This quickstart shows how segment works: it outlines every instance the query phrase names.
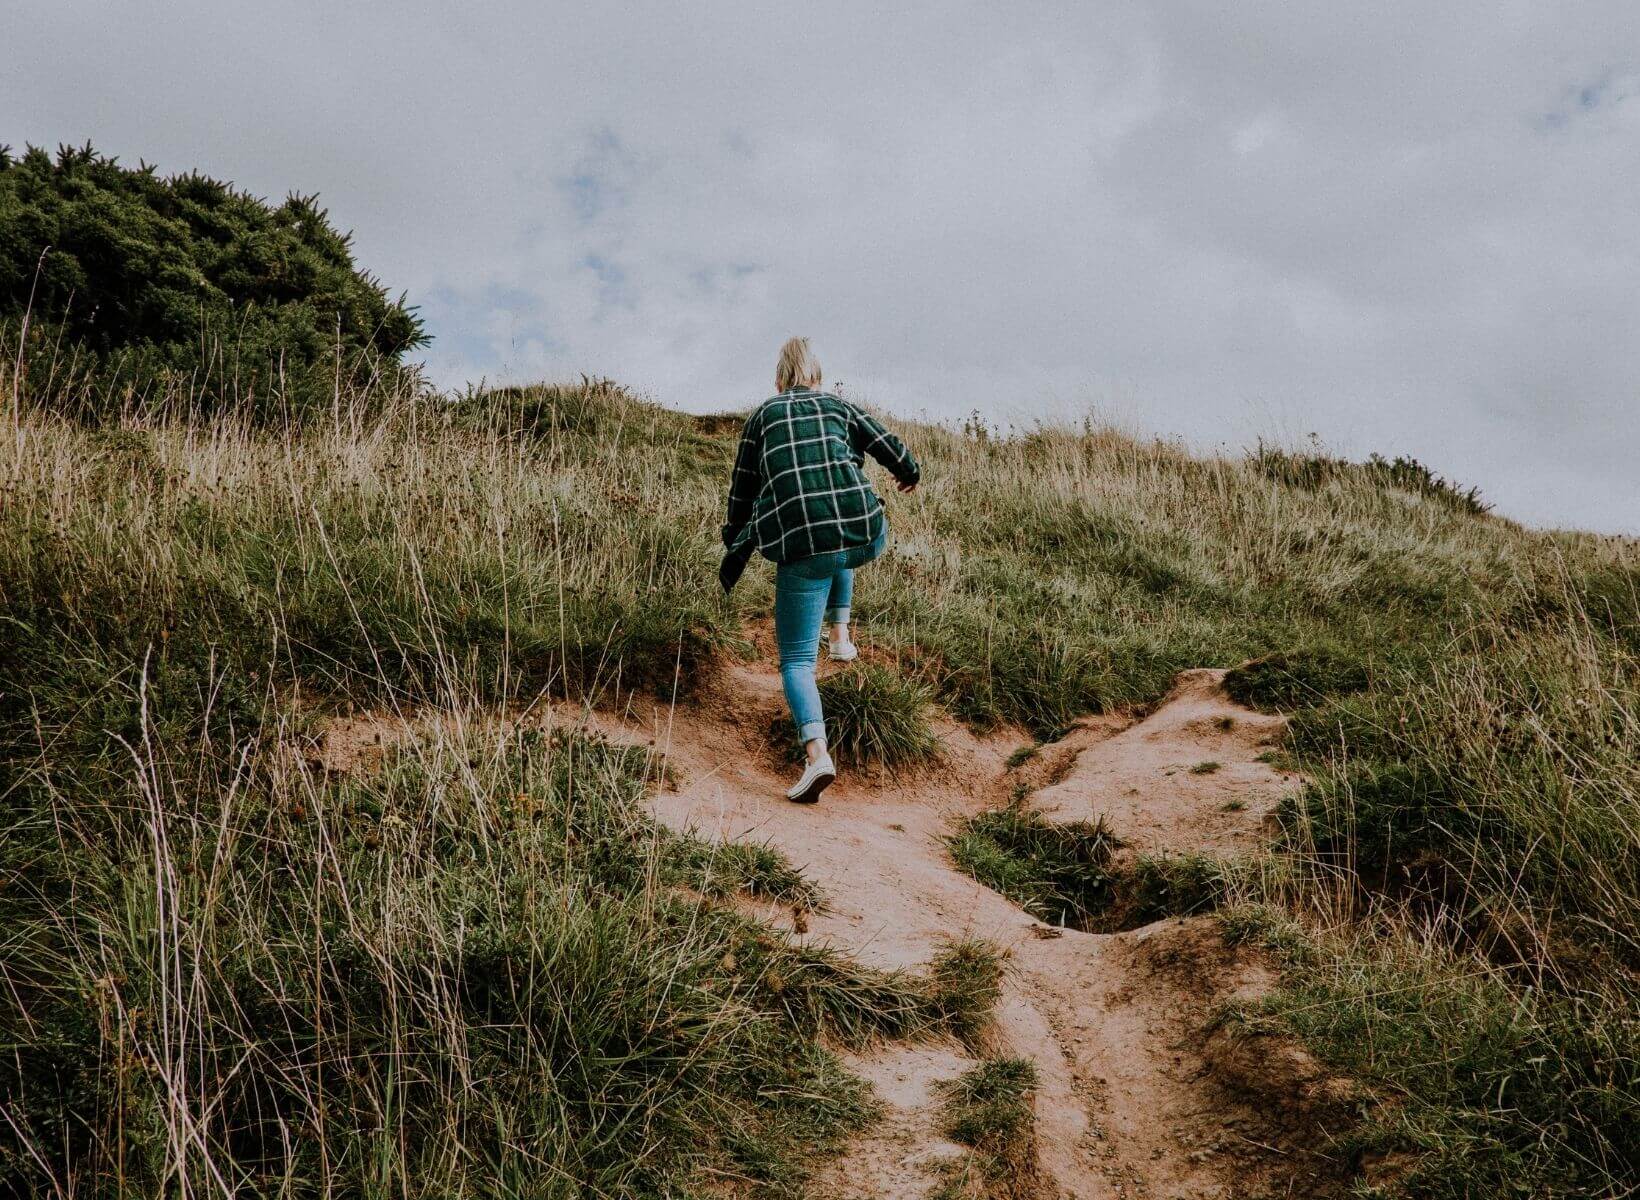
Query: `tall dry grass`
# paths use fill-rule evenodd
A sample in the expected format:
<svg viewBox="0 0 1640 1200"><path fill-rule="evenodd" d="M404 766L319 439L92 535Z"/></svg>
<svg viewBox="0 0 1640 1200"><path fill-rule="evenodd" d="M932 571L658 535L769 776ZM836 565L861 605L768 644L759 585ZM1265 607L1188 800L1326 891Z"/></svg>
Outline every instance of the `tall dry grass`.
<svg viewBox="0 0 1640 1200"><path fill-rule="evenodd" d="M988 950L956 949L926 977L869 972L837 954L801 947L714 900L737 889L810 905L815 890L768 847L711 844L659 831L642 803L658 769L648 756L552 728L549 700L687 696L722 634L693 529L634 508L616 537L603 517L628 487L708 494L673 472L668 437L692 447L686 424L595 385L560 394L603 416L572 462L564 425L498 426L490 404L427 409L414 397L364 397L299 431L150 414L88 428L35 411L19 413L0 455L0 1042L8 1049L0 1094L0 1190L19 1195L675 1195L724 1181L768 1195L792 1194L816 1151L870 1115L869 1097L826 1046L982 1023L996 989L974 974ZM309 744L326 712L363 702L411 721L412 735L373 771L329 774ZM604 462L588 448L626 435L658 455Z"/></svg>
<svg viewBox="0 0 1640 1200"><path fill-rule="evenodd" d="M91 1080L146 1080L147 1116L97 1095L95 1113L141 1122L161 1174L210 1191L197 1149L230 1126L219 1080L272 1071L232 1057L274 1029L291 1049L276 1071L318 1096L324 1008L357 1002L332 977L369 980L393 1005L347 1018L393 1031L403 1013L452 1046L475 1035L450 1015L469 965L449 959L450 913L501 910L452 882L473 868L487 898L549 867L543 845L460 841L458 872L420 841L407 861L433 862L416 881L377 865L368 897L348 890L372 846L342 856L352 803L275 754L327 708L526 712L542 698L685 703L771 600L769 573L755 569L731 599L717 593L715 540L735 423L668 413L601 382L451 398L347 393L298 429L188 416L181 402L86 427L18 404L0 454L0 770L4 812L13 1048L81 1047ZM1264 453L1207 459L1096 427L995 435L914 425L903 431L926 467L916 496L890 495L891 551L861 578L859 637L898 660L899 675L978 726L1011 721L1045 735L1084 712L1156 700L1182 667L1233 666L1239 696L1295 712L1291 753L1315 783L1285 815L1280 859L1225 875L1237 892L1305 916L1305 938L1261 934L1289 958L1291 1003L1267 1011L1367 1077L1393 1102L1352 1153L1416 1150L1406 1194L1620 1194L1636 1172L1636 712L1640 555L1633 541L1531 531L1476 511L1473 495L1415 472ZM426 1093L476 1122L439 1132L432 1166L359 1131L421 1128L379 1090L318 1137L314 1113L273 1123L282 1178L320 1187L337 1137L351 1166L380 1159L395 1191L411 1172L453 1192L520 1178L471 1150L516 1142L559 1163L605 1143L592 1124L561 1141L537 1109L534 1133L495 1139L511 1103L477 1119L468 1087L453 1049ZM559 909L623 913L643 954L676 966L723 944L667 933L653 884L605 896L598 866L576 867L550 890ZM105 1023L93 966L109 947L163 967L168 1022L139 1068L119 1056L137 1024ZM214 979L216 913L238 922L285 912L281 963L242 957L239 984ZM505 967L511 1003L541 999L548 946L582 933L528 917ZM32 961L39 979L78 979L80 1025L45 1031L12 965ZM717 1118L689 1117L675 1138L657 1108L644 1169L714 1142ZM222 997L302 978L306 1026L278 1005L225 1019ZM507 790L468 783L456 824L513 821ZM220 832L253 803L285 815L218 860ZM292 889L275 905L244 880L254 846ZM737 1172L778 1176L786 1151L720 1147ZM642 877L701 863L704 851L649 849ZM740 851L737 881L784 879L780 866ZM462 750L433 741L421 754L464 775ZM322 960L328 944L361 947L345 971ZM631 848L635 829L617 824L594 845ZM407 959L382 939L390 926L420 948ZM509 1017L529 1044L571 1046ZM225 1028L221 1059L200 1053L210 1028ZM846 1025L854 981L827 1003ZM423 779L414 804L440 806ZM175 828L155 815L195 813Z"/></svg>

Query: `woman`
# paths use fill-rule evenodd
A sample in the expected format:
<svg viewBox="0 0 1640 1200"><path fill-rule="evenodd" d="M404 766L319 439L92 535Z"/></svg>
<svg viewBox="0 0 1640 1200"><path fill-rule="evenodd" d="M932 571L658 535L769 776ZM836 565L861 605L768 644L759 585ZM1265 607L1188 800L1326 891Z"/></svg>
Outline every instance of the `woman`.
<svg viewBox="0 0 1640 1200"><path fill-rule="evenodd" d="M807 756L802 777L785 793L792 802L814 803L835 777L815 675L822 620L829 624L829 659L847 662L858 656L848 634L854 570L881 554L888 534L881 501L864 475L864 454L871 454L894 475L900 492L911 492L919 482L919 466L898 439L856 406L820 389L823 376L806 338L790 338L781 349L775 380L778 394L764 402L745 422L732 475L727 520L722 532L727 551L719 576L726 590L732 589L755 549L777 564L775 623L784 691Z"/></svg>

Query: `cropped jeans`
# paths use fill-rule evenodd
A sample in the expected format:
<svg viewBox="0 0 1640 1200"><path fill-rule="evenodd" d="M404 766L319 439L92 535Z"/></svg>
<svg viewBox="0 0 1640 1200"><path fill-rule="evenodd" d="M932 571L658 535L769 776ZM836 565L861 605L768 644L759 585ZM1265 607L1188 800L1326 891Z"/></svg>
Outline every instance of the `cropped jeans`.
<svg viewBox="0 0 1640 1200"><path fill-rule="evenodd" d="M822 624L846 623L849 619L855 569L878 557L886 545L887 528L871 544L817 555L779 564L775 575L775 627L784 692L802 743L827 736L815 674Z"/></svg>

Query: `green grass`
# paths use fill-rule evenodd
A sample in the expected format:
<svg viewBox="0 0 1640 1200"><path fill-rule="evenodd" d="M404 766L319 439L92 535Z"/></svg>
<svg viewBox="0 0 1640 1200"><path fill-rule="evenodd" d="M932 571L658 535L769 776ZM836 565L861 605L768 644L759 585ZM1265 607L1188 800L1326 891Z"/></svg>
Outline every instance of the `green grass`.
<svg viewBox="0 0 1640 1200"><path fill-rule="evenodd" d="M1229 912L1226 923L1233 939L1254 941L1274 953L1285 970L1285 986L1265 1001L1237 1006L1227 1018L1246 1028L1277 1030L1302 1037L1333 1065L1394 1102L1377 1107L1341 1148L1351 1155L1405 1154L1407 1172L1381 1195L1552 1198L1611 1194L1614 1183L1634 1180L1630 1167L1640 1150L1640 1072L1634 1010L1624 1006L1617 980L1598 991L1522 990L1503 971L1453 957L1443 945L1403 934L1381 939L1342 934L1316 939L1279 911Z"/></svg>
<svg viewBox="0 0 1640 1200"><path fill-rule="evenodd" d="M818 689L827 726L828 748L834 759L844 767L881 769L893 774L906 768L938 761L941 746L930 722L931 694L924 684L874 664L863 663L818 679ZM768 736L789 762L802 763L805 751L784 709L770 720Z"/></svg>
<svg viewBox="0 0 1640 1200"><path fill-rule="evenodd" d="M995 1004L1000 992L1003 970L1003 953L991 943L977 939L959 939L947 943L931 962L927 975L925 1010L929 1024L948 1031L972 1047L977 1045L990 1025Z"/></svg>
<svg viewBox="0 0 1640 1200"><path fill-rule="evenodd" d="M798 1182L808 1149L858 1125L871 1111L865 1092L818 1044L822 1032L846 1043L933 1025L934 983L866 971L712 906L656 887L679 843L655 829L640 804L650 777L644 753L578 737L478 732L454 741L432 733L391 754L378 775L326 781L272 758L235 786L206 754L196 761L212 788L150 762L162 782L151 809L53 809L62 843L29 849L35 879L75 877L67 924L40 924L42 896L19 871L6 891L8 980L37 1032L12 1081L24 1148L148 1193L184 1178L207 1190L215 1180L255 1187L441 1195L535 1178L544 1195L665 1191L717 1166L782 1186ZM12 1186L43 1182L27 1156L3 1159ZM190 1141L179 1165L167 1150L185 1127Z"/></svg>
<svg viewBox="0 0 1640 1200"><path fill-rule="evenodd" d="M1369 685L1369 673L1365 663L1338 649L1321 646L1273 653L1240 665L1228 672L1225 681L1226 691L1238 702L1269 711L1290 711L1313 706L1330 698L1364 691Z"/></svg>
<svg viewBox="0 0 1640 1200"><path fill-rule="evenodd" d="M1215 909L1234 893L1245 867L1200 854L1138 855L1124 862L1114 856L1121 844L1099 824L1054 821L1018 804L970 817L947 842L954 862L963 870L1047 922L1089 931L1108 931L1131 928L1168 916L1186 916Z"/></svg>
<svg viewBox="0 0 1640 1200"><path fill-rule="evenodd" d="M1036 757L1040 753L1041 745L1029 745L1017 748L1011 752L1006 761L1007 770L1015 770Z"/></svg>
<svg viewBox="0 0 1640 1200"><path fill-rule="evenodd" d="M1038 1082L1034 1064L1022 1058L989 1058L943 1087L942 1122L943 1132L955 1142L971 1147L976 1155L971 1168L978 1173L982 1194L998 1196L1030 1196L1035 1164L1035 1138L1032 1096Z"/></svg>
<svg viewBox="0 0 1640 1200"><path fill-rule="evenodd" d="M938 756L938 741L929 722L930 693L921 683L873 664L861 664L818 681L831 752L840 764L856 766L878 765L892 770L933 761Z"/></svg>
<svg viewBox="0 0 1640 1200"><path fill-rule="evenodd" d="M1114 903L1116 882L1111 860L1116 840L1100 825L1051 822L1021 805L983 812L966 821L960 831L947 841L954 863L983 883L1011 899L1033 915L1054 924L1084 928Z"/></svg>
<svg viewBox="0 0 1640 1200"><path fill-rule="evenodd" d="M733 841L710 843L694 836L668 836L662 852L666 878L694 889L707 896L721 897L737 892L792 904L796 908L812 911L821 907L824 899L818 887L795 869L783 853L768 843Z"/></svg>
<svg viewBox="0 0 1640 1200"><path fill-rule="evenodd" d="M1047 737L1080 715L1159 700L1180 668L1218 665L1242 700L1292 714L1292 733L1276 758L1312 782L1282 813L1280 885L1267 897L1343 934L1339 962L1404 961L1431 998L1488 1010L1460 981L1478 973L1519 1010L1555 1014L1534 1054L1578 1084L1542 1088L1544 1109L1486 1109L1492 1139L1520 1148L1520 1187L1552 1192L1557 1175L1617 1194L1640 1170L1617 1125L1630 1078L1590 1070L1578 1022L1614 1064L1633 1063L1640 951L1640 549L1630 540L1527 530L1481 512L1469 493L1407 463L1346 464L1289 451L1206 458L1095 427L1003 438L911 425L925 480L914 496L887 495L891 548L860 575L857 611L897 670L829 700L864 760L926 753L927 697L979 729L1011 724ZM25 397L0 448L0 899L9 1044L28 1047L31 1078L62 1078L61 1105L130 1119L134 1146L185 1119L119 1048L97 957L144 927L136 882L154 863L154 795L179 812L216 816L225 802L312 815L326 791L290 793L287 766L326 710L358 705L455 713L555 699L669 704L709 690L716 662L771 605L770 570L757 563L727 600L714 581L732 423L667 413L601 380L427 402L413 395L351 394L292 433L228 415L190 421L182 404L86 426L48 415L49 397ZM1076 920L1110 886L1097 853L1034 856L1030 831L974 831L965 854L1048 920ZM802 960L790 973L831 983L797 995L792 1019L873 1028L863 1009L882 1003L898 1029L937 1019L921 983L857 977L839 961ZM656 850L651 853L651 895L749 888L804 903L785 866L754 851ZM1493 1084L1460 1021L1432 1027L1386 1006L1374 1036L1423 1028L1456 1088L1431 1093L1423 1119L1465 1112ZM1434 1196L1464 1196L1467 1142L1405 1134ZM1199 907L1214 881L1173 867L1157 875L1164 910ZM108 1143L55 1125L47 1161L108 1162ZM347 892L315 855L276 877L336 904ZM215 1024L258 1046L289 1015L272 1008ZM196 908L177 908L164 927L206 945ZM139 1111L78 1088L82 1078L147 1098ZM395 1079L387 1126L410 1121L411 1080ZM466 875L472 889L501 870L484 849ZM258 965L264 984L301 978L281 959ZM578 911L594 892L552 885L559 904ZM414 905L424 925L443 909L429 894ZM0 356L0 396L11 396L10 356ZM1288 988L1325 983L1300 964ZM1306 1026L1323 1054L1345 1042ZM662 1140L642 1169L682 1150ZM707 1143L730 1136L710 1122L694 1130ZM417 978L454 980L444 959Z"/></svg>
<svg viewBox="0 0 1640 1200"><path fill-rule="evenodd" d="M870 1116L868 1093L821 1046L941 1030L972 1038L988 1018L1000 971L994 953L972 943L952 946L921 976L875 972L668 887L667 880L744 885L808 903L815 893L766 848L709 847L656 828L641 803L654 774L644 752L578 736L478 731L455 739L430 730L389 755L379 774L326 780L275 758L235 786L204 753L193 764L212 786L168 778L175 763L146 762L164 783L152 809L54 807L59 845L7 843L7 979L35 1033L12 1059L9 1112L22 1136L0 1163L8 1187L45 1185L33 1153L150 1193L183 1176L205 1190L218 1178L256 1187L436 1195L530 1185L546 1195L657 1194L725 1169L779 1195L800 1184L810 1154ZM73 874L73 904L45 925L46 887ZM186 1119L191 1143L179 1169L167 1156Z"/></svg>

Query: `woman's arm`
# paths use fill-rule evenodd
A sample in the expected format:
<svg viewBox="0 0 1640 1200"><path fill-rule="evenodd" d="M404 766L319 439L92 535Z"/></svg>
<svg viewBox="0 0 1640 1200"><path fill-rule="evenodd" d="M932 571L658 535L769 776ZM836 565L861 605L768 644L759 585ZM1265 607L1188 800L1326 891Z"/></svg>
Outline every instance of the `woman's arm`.
<svg viewBox="0 0 1640 1200"><path fill-rule="evenodd" d="M891 472L902 491L909 491L916 487L920 479L920 467L909 451L899 439L874 418L856 405L848 403L852 418L850 434L852 448L859 454L869 454Z"/></svg>
<svg viewBox="0 0 1640 1200"><path fill-rule="evenodd" d="M729 547L753 515L755 502L761 487L761 434L760 409L751 414L744 425L731 478L726 524L721 528L724 546Z"/></svg>

